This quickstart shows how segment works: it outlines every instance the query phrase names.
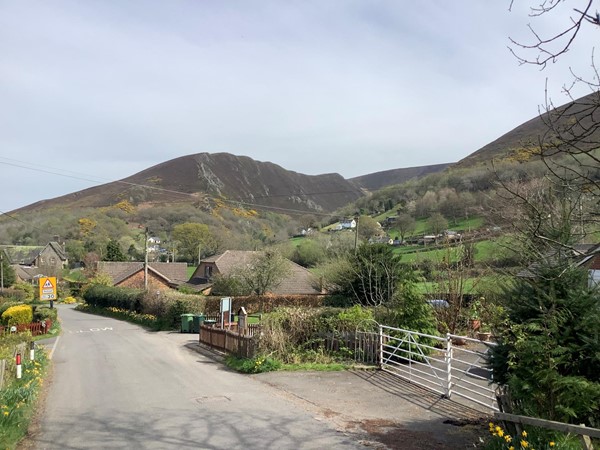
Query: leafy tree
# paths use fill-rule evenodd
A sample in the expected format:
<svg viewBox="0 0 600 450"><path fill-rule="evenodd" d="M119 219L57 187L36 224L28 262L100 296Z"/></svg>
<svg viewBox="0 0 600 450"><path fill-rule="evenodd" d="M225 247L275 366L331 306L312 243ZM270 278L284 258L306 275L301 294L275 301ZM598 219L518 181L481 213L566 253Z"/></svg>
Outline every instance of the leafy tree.
<svg viewBox="0 0 600 450"><path fill-rule="evenodd" d="M0 261L1 266L2 264L3 278L3 286L6 288L11 286L15 283L16 279L16 275L14 270L9 263L8 259L3 255Z"/></svg>
<svg viewBox="0 0 600 450"><path fill-rule="evenodd" d="M79 262L83 261L84 256L86 252L83 241L72 239L74 240L68 240L65 245L65 249L68 255L71 262Z"/></svg>
<svg viewBox="0 0 600 450"><path fill-rule="evenodd" d="M307 267L313 267L325 259L325 250L316 240L310 239L305 239L296 247L291 259L298 264Z"/></svg>
<svg viewBox="0 0 600 450"><path fill-rule="evenodd" d="M381 233L381 228L379 224L376 220L369 216L365 215L359 217L358 224L357 223L358 230L358 234L360 239L367 240L372 237L376 236Z"/></svg>
<svg viewBox="0 0 600 450"><path fill-rule="evenodd" d="M106 252L105 261L125 261L126 258L121 249L119 243L115 240L110 239L107 244L106 248Z"/></svg>
<svg viewBox="0 0 600 450"><path fill-rule="evenodd" d="M227 276L220 274L214 277L211 291L211 295L234 296L243 296L250 295L249 287L246 285L241 277L234 274Z"/></svg>
<svg viewBox="0 0 600 450"><path fill-rule="evenodd" d="M431 233L437 235L441 233L448 228L448 222L442 214L438 213L433 213L429 218L427 222L428 228Z"/></svg>
<svg viewBox="0 0 600 450"><path fill-rule="evenodd" d="M277 252L273 251L267 251L259 253L253 257L246 267L241 268L232 275L238 277L247 288L248 292L258 295L262 295L275 288L291 273L290 263Z"/></svg>
<svg viewBox="0 0 600 450"><path fill-rule="evenodd" d="M400 235L401 240L404 241L406 235L411 233L415 230L416 226L416 220L410 215L406 213L400 213L395 221L395 225Z"/></svg>
<svg viewBox="0 0 600 450"><path fill-rule="evenodd" d="M350 298L354 298L357 303L367 306L378 306L390 303L394 296L398 283L402 276L403 272L399 256L395 254L390 246L380 244L374 245L362 244L355 253L350 253L345 261L339 261L335 271L324 273L325 281L333 293L345 295Z"/></svg>
<svg viewBox="0 0 600 450"><path fill-rule="evenodd" d="M206 224L192 223L185 223L174 226L172 234L172 239L177 242L178 254L180 258L189 262L198 261L202 256L213 254L219 246Z"/></svg>

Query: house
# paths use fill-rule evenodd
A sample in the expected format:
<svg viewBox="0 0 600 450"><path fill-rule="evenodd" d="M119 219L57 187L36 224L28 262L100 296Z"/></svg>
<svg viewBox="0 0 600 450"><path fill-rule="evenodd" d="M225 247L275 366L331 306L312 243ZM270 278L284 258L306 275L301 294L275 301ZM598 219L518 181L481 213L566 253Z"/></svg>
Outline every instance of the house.
<svg viewBox="0 0 600 450"><path fill-rule="evenodd" d="M588 283L589 287L600 286L600 244L578 244L567 250L567 255L572 261L575 267L578 267L587 270L588 274ZM540 263L533 263L526 269L521 270L517 275L518 277L527 278L535 278L540 267ZM547 258L552 261L552 254Z"/></svg>
<svg viewBox="0 0 600 450"><path fill-rule="evenodd" d="M117 262L99 261L97 264L97 272L110 275L114 286L143 289L145 286L144 276L145 277L144 262ZM148 264L148 287L152 290L166 290L176 288L187 281L187 263L170 263L152 262Z"/></svg>
<svg viewBox="0 0 600 450"><path fill-rule="evenodd" d="M237 269L247 267L255 257L262 254L264 252L250 251L242 251L228 250L223 253L202 260L189 281L188 286L201 291L208 293L212 285L212 281L216 275L228 276L234 273ZM291 273L276 287L272 290L271 294L286 295L317 295L322 294L321 290L316 287L317 283L312 273L303 267L291 261L290 264Z"/></svg>
<svg viewBox="0 0 600 450"><path fill-rule="evenodd" d="M60 276L63 269L68 266L68 257L63 247L57 242L52 241L45 246L33 246L1 245L0 249L8 260L10 264L14 269L18 279L25 282L33 282L34 279L41 276Z"/></svg>
<svg viewBox="0 0 600 450"><path fill-rule="evenodd" d="M356 228L356 220L354 219L343 219L340 223L341 229L352 229Z"/></svg>

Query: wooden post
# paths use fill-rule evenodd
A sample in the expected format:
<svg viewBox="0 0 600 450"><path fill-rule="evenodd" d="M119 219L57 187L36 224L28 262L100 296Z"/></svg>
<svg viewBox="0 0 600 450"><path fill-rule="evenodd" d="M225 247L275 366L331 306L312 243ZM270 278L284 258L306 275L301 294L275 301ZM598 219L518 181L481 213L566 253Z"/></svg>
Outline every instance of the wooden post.
<svg viewBox="0 0 600 450"><path fill-rule="evenodd" d="M238 311L238 334L244 336L245 336L247 332L247 317L248 315L244 307L241 307Z"/></svg>

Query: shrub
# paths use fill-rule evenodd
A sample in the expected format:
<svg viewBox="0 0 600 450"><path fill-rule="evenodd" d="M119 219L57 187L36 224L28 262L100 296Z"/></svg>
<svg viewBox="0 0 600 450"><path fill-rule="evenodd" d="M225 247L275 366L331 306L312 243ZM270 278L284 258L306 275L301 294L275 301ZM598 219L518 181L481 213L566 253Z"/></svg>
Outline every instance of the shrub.
<svg viewBox="0 0 600 450"><path fill-rule="evenodd" d="M84 298L86 302L94 306L105 307L116 307L134 311L141 312L141 301L144 291L136 289L122 288L95 284L86 289L84 294Z"/></svg>
<svg viewBox="0 0 600 450"><path fill-rule="evenodd" d="M18 283L13 286L13 290L19 292L20 296L21 296L23 301L33 301L34 299L36 289L31 284L25 283Z"/></svg>
<svg viewBox="0 0 600 450"><path fill-rule="evenodd" d="M9 326L14 325L27 324L32 322L33 316L32 310L31 306L27 305L18 305L9 307L2 315L2 321Z"/></svg>
<svg viewBox="0 0 600 450"><path fill-rule="evenodd" d="M33 322L40 322L50 318L54 323L57 319L57 309L53 308L45 307L36 307L33 316Z"/></svg>

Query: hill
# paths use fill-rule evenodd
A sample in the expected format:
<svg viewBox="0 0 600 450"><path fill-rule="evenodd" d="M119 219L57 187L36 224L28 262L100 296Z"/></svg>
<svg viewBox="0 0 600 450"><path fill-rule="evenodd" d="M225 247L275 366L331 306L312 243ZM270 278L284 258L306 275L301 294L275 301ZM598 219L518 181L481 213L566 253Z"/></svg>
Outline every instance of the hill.
<svg viewBox="0 0 600 450"><path fill-rule="evenodd" d="M135 205L148 204L194 203L198 205L207 204L213 199L232 202L238 202L250 207L282 208L310 212L330 212L355 200L363 195L360 189L336 173L311 176L287 170L273 163L256 161L248 157L222 153L201 153L176 158L151 167L127 178L51 199L38 202L17 210L25 212L54 207L80 208L87 207L95 208L109 206L125 200Z"/></svg>
<svg viewBox="0 0 600 450"><path fill-rule="evenodd" d="M380 189L387 186L401 184L411 179L418 178L434 173L440 172L450 166L450 163L433 165L388 170L360 176L349 179L362 188L372 191Z"/></svg>
<svg viewBox="0 0 600 450"><path fill-rule="evenodd" d="M571 131L577 132L577 125L582 124L588 131L583 133L581 128L578 133L585 134L585 140L579 144L582 149L588 149L596 146L600 139L600 128L593 124L598 122L597 112L600 101L600 92L594 92L586 96L582 97L532 119L520 125L456 163L453 167L464 168L496 160L502 160L518 162L523 162L534 159L540 148L540 143L547 144L556 138L556 133L549 131L548 123L552 122L555 128L565 130L564 135L569 137Z"/></svg>

